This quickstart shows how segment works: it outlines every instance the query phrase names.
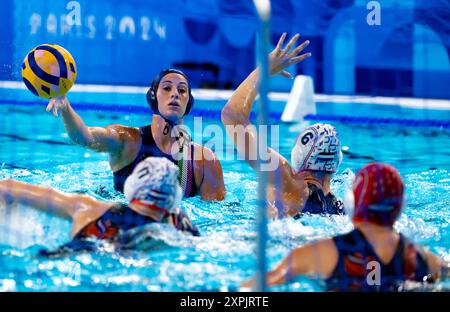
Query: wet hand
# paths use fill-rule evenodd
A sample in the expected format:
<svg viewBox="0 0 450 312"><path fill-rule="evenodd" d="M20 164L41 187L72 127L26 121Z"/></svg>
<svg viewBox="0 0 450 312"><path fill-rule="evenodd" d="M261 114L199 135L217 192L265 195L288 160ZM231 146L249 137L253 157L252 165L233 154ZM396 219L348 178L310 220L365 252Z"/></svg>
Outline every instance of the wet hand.
<svg viewBox="0 0 450 312"><path fill-rule="evenodd" d="M53 110L53 114L56 118L58 115L58 110L63 110L67 108L69 104L67 99L66 96L62 96L60 97L56 97L52 98L46 108L46 111L49 112L52 110Z"/></svg>
<svg viewBox="0 0 450 312"><path fill-rule="evenodd" d="M280 38L278 43L274 50L269 54L269 71L270 75L280 74L285 77L292 78L294 77L288 72L284 70L284 69L305 59L311 56L311 53L307 53L299 55L300 52L306 48L310 44L309 40L307 40L302 43L294 48L293 47L297 41L300 36L299 34L294 35L284 48L283 47L284 42L286 35L288 34L284 33Z"/></svg>

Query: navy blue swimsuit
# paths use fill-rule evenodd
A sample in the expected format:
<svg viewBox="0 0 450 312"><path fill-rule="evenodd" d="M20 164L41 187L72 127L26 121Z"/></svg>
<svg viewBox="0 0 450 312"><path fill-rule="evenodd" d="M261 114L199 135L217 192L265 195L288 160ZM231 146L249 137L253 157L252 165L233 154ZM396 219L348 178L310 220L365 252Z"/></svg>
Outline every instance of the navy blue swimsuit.
<svg viewBox="0 0 450 312"><path fill-rule="evenodd" d="M40 254L46 256L59 256L77 251L94 251L97 247L95 241L86 240L86 238L92 237L105 240L116 241L120 234L137 227L157 222L152 218L139 214L126 205L120 204L115 204L98 219L89 223L74 236L73 240L54 251L41 250ZM187 232L195 236L200 236L200 233L183 211L178 214L171 214L165 217L161 223L171 223L178 231Z"/></svg>
<svg viewBox="0 0 450 312"><path fill-rule="evenodd" d="M339 256L337 265L333 273L326 281L327 289L335 291L397 291L401 282L408 280L420 282L424 280L424 277L428 277L429 271L426 261L422 253L406 238L400 234L400 239L394 255L391 261L387 264L383 264L368 241L360 231L356 229L349 233L334 237L334 242L338 250ZM372 261L379 264L379 284L375 279L376 273Z"/></svg>
<svg viewBox="0 0 450 312"><path fill-rule="evenodd" d="M99 218L87 225L75 235L74 239L80 239L92 236L101 239L111 239L116 237L120 231L127 231L133 228L151 223L155 223L156 221L149 217L137 213L126 205L120 204L115 204ZM198 236L200 235L197 229L190 221L186 215L181 211L178 215L172 214L170 215L171 221L178 230L189 232L194 236Z"/></svg>
<svg viewBox="0 0 450 312"><path fill-rule="evenodd" d="M339 200L331 193L325 195L322 189L318 188L315 184L308 183L309 192L309 196L302 211L295 215L294 219L300 218L304 213L319 214L338 214L340 215L345 214L343 203Z"/></svg>
<svg viewBox="0 0 450 312"><path fill-rule="evenodd" d="M125 180L130 175L137 164L146 158L151 156L158 157L165 157L171 161L180 168L180 173L179 175L181 181L182 177L182 172L183 160L177 161L170 155L163 152L158 148L152 134L151 125L139 128L142 139L141 147L136 157L133 162L121 169L113 173L114 179L114 186L115 190L123 192ZM192 197L198 195L198 191L194 176L194 159L193 155L194 149L191 143L190 149L191 151L191 159L186 161L187 162L186 167L187 172L185 180L186 183L181 183L184 193L184 197Z"/></svg>

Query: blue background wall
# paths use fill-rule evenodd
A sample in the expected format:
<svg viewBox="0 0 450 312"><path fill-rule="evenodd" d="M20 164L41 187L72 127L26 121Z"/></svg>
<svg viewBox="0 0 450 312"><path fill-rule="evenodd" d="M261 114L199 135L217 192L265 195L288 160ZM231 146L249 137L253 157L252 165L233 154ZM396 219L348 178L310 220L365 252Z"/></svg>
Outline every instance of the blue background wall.
<svg viewBox="0 0 450 312"><path fill-rule="evenodd" d="M148 85L156 73L162 68L174 66L184 69L192 78L194 87L233 88L254 68L254 44L257 21L251 0L127 0L80 0L81 25L69 27L63 15L70 13L66 8L69 0L2 0L0 14L0 80L20 80L20 65L26 53L40 43L55 43L66 47L75 58L78 66L78 83L135 85ZM294 73L302 73L314 76L316 92L340 94L370 94L384 96L406 96L450 98L450 66L449 61L450 39L450 0L424 0L381 1L381 26L369 26L366 19L370 11L365 7L369 1L357 0L272 0L273 13L272 30L274 44L283 30L291 34L299 32L312 42L309 49L314 57L290 70ZM272 85L275 90L288 91L291 81L274 79Z"/></svg>

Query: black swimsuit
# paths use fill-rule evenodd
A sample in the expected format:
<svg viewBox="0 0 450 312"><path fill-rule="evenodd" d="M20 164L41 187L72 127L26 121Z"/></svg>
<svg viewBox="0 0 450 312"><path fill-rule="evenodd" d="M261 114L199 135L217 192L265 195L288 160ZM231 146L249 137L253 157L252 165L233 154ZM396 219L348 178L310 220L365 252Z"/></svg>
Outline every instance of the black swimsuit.
<svg viewBox="0 0 450 312"><path fill-rule="evenodd" d="M124 185L126 178L130 175L137 164L146 158L151 156L158 157L165 157L179 167L179 180L184 192L184 197L192 197L198 195L198 191L194 176L194 149L192 141L189 143L189 147L191 155L190 160L183 160L177 161L172 156L161 151L157 146L152 134L151 125L139 128L142 139L141 147L138 154L132 163L113 173L114 179L114 188L118 191L123 192Z"/></svg>
<svg viewBox="0 0 450 312"><path fill-rule="evenodd" d="M339 200L331 193L325 195L322 189L318 188L315 184L308 183L309 192L309 196L302 211L293 217L297 219L301 217L303 213L320 214L338 214L340 215L345 214L343 203Z"/></svg>
<svg viewBox="0 0 450 312"><path fill-rule="evenodd" d="M400 234L400 239L394 255L391 261L387 264L383 264L375 252L372 246L365 237L359 230L356 229L348 234L341 235L333 238L339 254L338 262L333 273L326 281L327 289L335 291L397 291L401 282L408 280L420 282L424 281L424 277L427 277L429 272L428 266L423 255L410 241ZM374 278L374 267L371 261L379 264L379 284Z"/></svg>

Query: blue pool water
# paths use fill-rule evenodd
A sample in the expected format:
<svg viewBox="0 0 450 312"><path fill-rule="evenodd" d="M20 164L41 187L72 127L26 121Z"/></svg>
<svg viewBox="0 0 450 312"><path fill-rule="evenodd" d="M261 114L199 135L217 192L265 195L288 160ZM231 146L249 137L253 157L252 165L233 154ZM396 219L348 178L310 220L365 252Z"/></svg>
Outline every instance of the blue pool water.
<svg viewBox="0 0 450 312"><path fill-rule="evenodd" d="M228 193L225 203L206 203L197 198L188 199L182 205L202 233L202 237L188 237L166 228L155 226L150 229L158 239L159 244L148 250L116 251L106 244L100 245L98 252L75 254L53 259L37 256L38 250L42 248L52 249L68 241L70 224L66 221L18 206L7 210L0 204L0 290L31 291L224 291L235 290L240 283L255 272L255 221L257 186L255 173L244 162L223 159L222 164ZM358 124L335 123L345 150L344 161L332 184L333 191L341 198L350 184L355 171L369 161L385 161L397 167L405 179L407 203L404 213L395 226L418 243L426 245L434 252L450 261L450 130L442 127L404 127L396 125ZM107 155L94 153L71 144L61 122L38 106L0 105L0 179L11 178L53 187L68 192L86 192L113 200L124 200L123 196L114 192L112 186L112 175L107 162ZM310 216L297 220L287 219L271 221L269 225L270 237L267 250L270 268L293 248L318 239L349 231L353 227L346 216L329 217ZM149 124L149 115L106 112L93 112L84 110L79 112L88 125L102 126L113 123L137 126ZM300 125L280 125L280 151L287 159ZM319 291L324 288L316 279L301 277L292 284L271 288L284 291ZM445 281L434 286L435 290L449 288L449 283ZM217 118L203 121L204 126L218 122Z"/></svg>

